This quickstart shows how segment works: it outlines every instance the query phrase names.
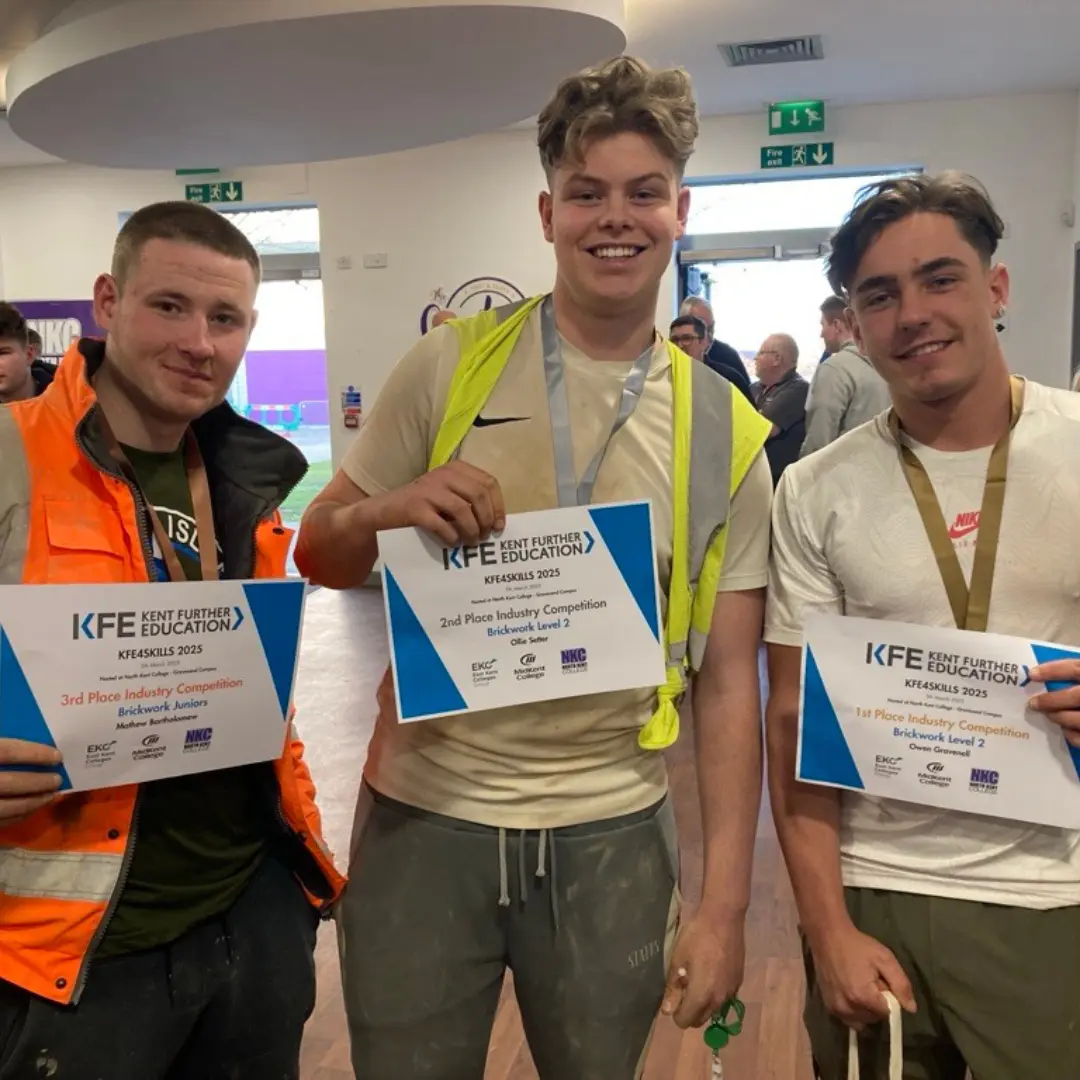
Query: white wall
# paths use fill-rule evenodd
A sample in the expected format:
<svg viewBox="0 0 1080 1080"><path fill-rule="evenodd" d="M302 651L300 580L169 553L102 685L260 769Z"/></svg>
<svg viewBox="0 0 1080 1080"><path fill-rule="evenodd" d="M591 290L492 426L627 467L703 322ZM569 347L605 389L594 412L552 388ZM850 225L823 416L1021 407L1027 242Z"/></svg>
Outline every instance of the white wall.
<svg viewBox="0 0 1080 1080"><path fill-rule="evenodd" d="M420 313L436 288L452 289L469 278L492 274L512 281L528 294L550 285L554 263L537 225L536 196L543 182L530 131L516 131L380 158L240 172L248 201L315 201L320 206L332 413L342 387L357 383L369 402L397 358L418 337ZM1078 98L1070 93L849 108L831 111L828 137L836 142L837 166L846 170L920 164L933 172L949 167L967 170L986 182L1010 228L1001 256L1011 267L1014 287L1006 345L1014 368L1044 382L1063 386L1067 376L1071 326L1073 232L1061 223L1061 213L1080 187ZM69 166L0 170L0 273L5 295L16 300L88 297L93 278L107 265L120 211L183 193L182 179L166 174L99 170ZM765 116L708 118L690 170L691 179L757 175ZM364 253L387 253L387 269L363 270ZM662 326L670 316L673 286L669 279L657 318ZM335 426L335 458L343 451L348 434ZM351 257L352 270L337 269L339 256Z"/></svg>
<svg viewBox="0 0 1080 1080"><path fill-rule="evenodd" d="M1076 150L1073 175L1074 185L1071 209L1075 215L1074 236L1074 250L1080 250L1080 98L1078 98L1076 120ZM1073 288L1080 291L1080 280L1074 280ZM1080 326L1073 329L1074 339L1080 334ZM1074 253L1074 279L1076 276L1076 262ZM1073 310L1075 319L1076 311L1076 305L1074 304Z"/></svg>

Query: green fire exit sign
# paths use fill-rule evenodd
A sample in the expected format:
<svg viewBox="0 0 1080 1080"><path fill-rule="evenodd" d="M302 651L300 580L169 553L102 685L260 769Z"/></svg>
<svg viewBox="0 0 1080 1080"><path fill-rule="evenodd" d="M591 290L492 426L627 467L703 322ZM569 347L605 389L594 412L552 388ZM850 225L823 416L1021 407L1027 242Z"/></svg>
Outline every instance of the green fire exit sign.
<svg viewBox="0 0 1080 1080"><path fill-rule="evenodd" d="M766 170L777 169L830 166L834 164L834 145L831 141L814 144L801 144L761 147L761 168Z"/></svg>
<svg viewBox="0 0 1080 1080"><path fill-rule="evenodd" d="M235 181L186 185L185 196L187 201L206 203L222 203L243 201L243 183Z"/></svg>
<svg viewBox="0 0 1080 1080"><path fill-rule="evenodd" d="M769 135L817 133L825 130L825 105L823 100L775 103L769 106Z"/></svg>

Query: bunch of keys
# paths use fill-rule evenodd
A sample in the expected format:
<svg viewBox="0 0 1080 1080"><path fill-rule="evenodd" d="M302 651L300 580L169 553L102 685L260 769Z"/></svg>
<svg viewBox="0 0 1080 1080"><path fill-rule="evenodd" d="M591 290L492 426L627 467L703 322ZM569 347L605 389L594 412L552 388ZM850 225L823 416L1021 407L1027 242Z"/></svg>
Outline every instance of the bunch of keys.
<svg viewBox="0 0 1080 1080"><path fill-rule="evenodd" d="M737 996L728 999L713 1017L704 1032L704 1042L712 1052L712 1061L711 1080L723 1080L723 1067L719 1052L726 1047L730 1039L741 1032L745 1015L745 1006ZM735 1018L730 1018L733 1011Z"/></svg>

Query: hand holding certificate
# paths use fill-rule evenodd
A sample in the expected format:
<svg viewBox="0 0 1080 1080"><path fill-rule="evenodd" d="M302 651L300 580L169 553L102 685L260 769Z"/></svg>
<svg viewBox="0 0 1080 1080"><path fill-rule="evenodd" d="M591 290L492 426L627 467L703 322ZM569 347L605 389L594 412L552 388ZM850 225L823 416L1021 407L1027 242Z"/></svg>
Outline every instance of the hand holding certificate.
<svg viewBox="0 0 1080 1080"><path fill-rule="evenodd" d="M812 616L806 625L797 773L798 779L934 806L1066 828L1080 828L1080 751L1067 743L1061 726L1034 709L1033 697L1045 688L1032 676L1032 668L1067 659L1080 660L1080 651L1001 635L835 616Z"/></svg>
<svg viewBox="0 0 1080 1080"><path fill-rule="evenodd" d="M22 787L5 765L28 769L52 766L62 792L108 787L274 759L282 754L295 674L306 585L302 580L196 582L178 585L146 584L48 586L7 586L0 588L0 818L7 798L44 791L42 773L26 772ZM25 744L38 744L43 750L36 763L26 759ZM59 749L64 761L58 767L47 748ZM32 776L39 787L26 787Z"/></svg>

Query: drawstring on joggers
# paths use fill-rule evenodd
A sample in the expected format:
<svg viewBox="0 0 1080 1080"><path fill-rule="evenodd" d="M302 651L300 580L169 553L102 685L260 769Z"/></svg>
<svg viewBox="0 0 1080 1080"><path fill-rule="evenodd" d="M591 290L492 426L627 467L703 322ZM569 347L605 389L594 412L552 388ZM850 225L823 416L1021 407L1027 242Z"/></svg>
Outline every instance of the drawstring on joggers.
<svg viewBox="0 0 1080 1080"><path fill-rule="evenodd" d="M510 907L510 898L508 888L507 843L506 829L500 828L498 836L499 882L500 893L498 903L500 907Z"/></svg>
<svg viewBox="0 0 1080 1080"><path fill-rule="evenodd" d="M559 930L559 917L557 891L555 838L552 830L540 830L538 834L538 861L535 875L537 879L550 878L549 884L553 922L555 930ZM507 830L500 827L498 834L499 897L498 906L502 908L510 907L511 902L509 891L509 868ZM527 833L524 829L519 834L518 867L520 904L527 904L528 890L525 849Z"/></svg>

